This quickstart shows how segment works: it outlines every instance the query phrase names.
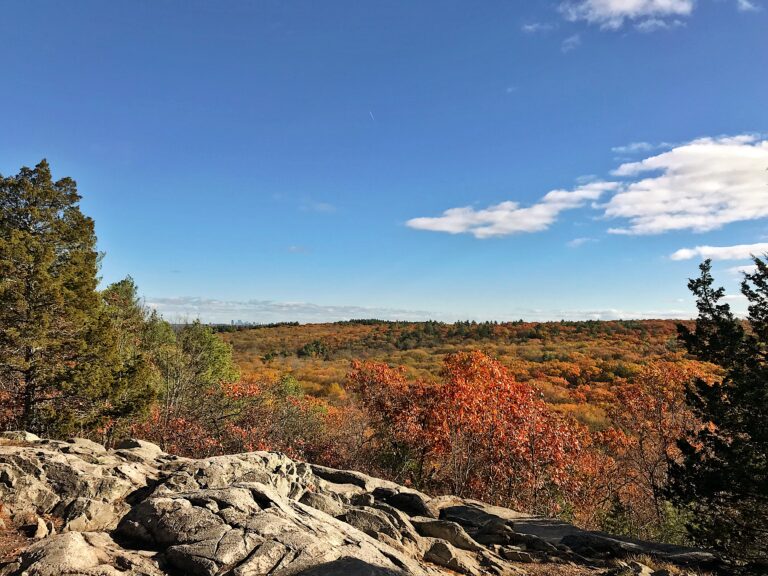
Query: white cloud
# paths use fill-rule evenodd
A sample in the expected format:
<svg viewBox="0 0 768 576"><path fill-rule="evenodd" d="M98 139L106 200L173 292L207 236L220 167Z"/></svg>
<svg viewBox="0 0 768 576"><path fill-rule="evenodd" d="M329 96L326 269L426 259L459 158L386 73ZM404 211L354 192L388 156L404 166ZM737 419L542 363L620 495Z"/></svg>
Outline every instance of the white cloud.
<svg viewBox="0 0 768 576"><path fill-rule="evenodd" d="M608 232L623 234L656 234L674 230L711 231L729 223L768 217L768 142L753 135L743 135L734 137L704 138L677 146L666 152L640 161L623 164L612 174L630 179L622 183L619 190L604 207L606 217L628 219L628 227L612 229Z"/></svg>
<svg viewBox="0 0 768 576"><path fill-rule="evenodd" d="M623 154L633 154L643 152L647 152L652 150L656 148L656 145L650 143L640 141L642 142L632 142L626 145L618 146L612 148L612 152Z"/></svg>
<svg viewBox="0 0 768 576"><path fill-rule="evenodd" d="M668 151L638 161L621 164L612 174L616 177L614 181L581 179L575 189L552 191L532 206L522 207L515 201L505 201L481 210L469 206L447 209L441 216L414 218L406 224L413 228L456 234L470 233L480 238L546 230L562 211L583 206L593 200L592 208L602 211L602 219L619 219L627 222L623 227L612 227L607 231L614 234L645 235L685 230L703 232L721 228L726 224L768 217L768 141L750 134L732 137L704 138L678 145L634 143L621 148L643 152L650 148L671 147ZM611 195L602 205L594 202L607 194Z"/></svg>
<svg viewBox="0 0 768 576"><path fill-rule="evenodd" d="M326 202L310 200L305 200L300 203L299 208L302 211L307 212L330 213L336 212L336 207L332 204Z"/></svg>
<svg viewBox="0 0 768 576"><path fill-rule="evenodd" d="M728 272L735 275L741 275L739 274L749 273L749 274L753 273L757 270L757 266L753 264L754 265L749 265L737 266L729 268Z"/></svg>
<svg viewBox="0 0 768 576"><path fill-rule="evenodd" d="M556 27L554 24L538 22L534 22L530 23L524 24L520 27L522 31L527 34L545 33L552 30Z"/></svg>
<svg viewBox="0 0 768 576"><path fill-rule="evenodd" d="M677 309L633 310L611 308L601 309L520 309L507 312L503 314L498 318L493 318L503 321L511 321L522 318L527 321L554 321L561 320L574 321L593 320L608 321L612 320L673 319L688 319L696 316L694 306Z"/></svg>
<svg viewBox="0 0 768 576"><path fill-rule="evenodd" d="M723 297L723 300L730 302L738 302L747 300L746 296L742 294L728 294Z"/></svg>
<svg viewBox="0 0 768 576"><path fill-rule="evenodd" d="M667 142L653 143L642 141L632 142L628 144L614 147L611 150L618 155L626 157L631 156L636 156L643 153L647 153L654 150L667 149L674 147L675 145ZM616 157L617 160L628 160L629 158Z"/></svg>
<svg viewBox="0 0 768 576"><path fill-rule="evenodd" d="M582 207L586 202L599 199L602 194L615 188L616 184L605 182L594 182L579 186L573 190L554 190L549 192L537 203L528 207L522 207L515 201L505 201L481 210L476 210L470 206L447 209L441 216L413 218L405 223L411 228L455 234L464 233L471 233L477 238L484 238L545 230L555 222L561 211Z"/></svg>
<svg viewBox="0 0 768 576"><path fill-rule="evenodd" d="M460 320L486 320L513 321L522 318L529 321L590 320L684 318L694 317L693 309L641 310L609 309L566 309L515 308L497 312L494 316L483 315L477 316L454 312L450 314L411 310L343 305L339 306L325 306L302 302L279 302L263 300L234 301L191 297L158 297L147 299L146 305L158 311L163 317L172 322L183 322L198 319L206 323L229 324L232 320L255 323L266 323L295 321L303 323L318 323L370 318L385 320L415 321L434 320L449 322Z"/></svg>
<svg viewBox="0 0 768 576"><path fill-rule="evenodd" d="M595 24L605 29L619 29L627 22L632 22L641 26L655 26L659 27L661 22L666 27L680 17L689 16L692 12L695 4L694 0L574 0L561 3L560 10L569 21L585 21L591 24Z"/></svg>
<svg viewBox="0 0 768 576"><path fill-rule="evenodd" d="M737 9L742 12L751 12L760 11L761 7L753 2L749 0L737 0Z"/></svg>
<svg viewBox="0 0 768 576"><path fill-rule="evenodd" d="M672 19L650 18L638 22L634 27L639 31L645 33L649 33L661 30L669 30L681 27L685 25L683 21L678 19L670 20Z"/></svg>
<svg viewBox="0 0 768 576"><path fill-rule="evenodd" d="M680 27L685 25L683 18L690 17L696 6L697 0L564 0L560 5L560 11L568 21L583 21L608 30L617 30L629 23L642 32L650 32ZM762 7L752 0L735 0L736 10L743 12L761 11Z"/></svg>
<svg viewBox="0 0 768 576"><path fill-rule="evenodd" d="M591 242L596 242L595 238L583 237L575 238L567 242L566 245L571 248L577 248Z"/></svg>
<svg viewBox="0 0 768 576"><path fill-rule="evenodd" d="M303 302L279 302L264 300L251 300L243 301L221 300L193 297L158 297L147 298L146 305L156 310L167 319L174 321L197 319L207 323L228 323L232 320L249 322L266 323L288 321L296 321L304 323L337 321L353 319L374 318L385 320L422 320L435 319L437 315L424 311L343 305L339 306L326 306Z"/></svg>
<svg viewBox="0 0 768 576"><path fill-rule="evenodd" d="M561 48L562 52L567 53L577 48L581 45L581 38L579 34L574 34L564 39L561 44Z"/></svg>
<svg viewBox="0 0 768 576"><path fill-rule="evenodd" d="M734 260L747 259L754 255L759 256L768 252L768 243L755 243L730 246L698 246L694 248L686 248L678 250L669 257L673 260L686 260L699 257L703 259L724 260Z"/></svg>

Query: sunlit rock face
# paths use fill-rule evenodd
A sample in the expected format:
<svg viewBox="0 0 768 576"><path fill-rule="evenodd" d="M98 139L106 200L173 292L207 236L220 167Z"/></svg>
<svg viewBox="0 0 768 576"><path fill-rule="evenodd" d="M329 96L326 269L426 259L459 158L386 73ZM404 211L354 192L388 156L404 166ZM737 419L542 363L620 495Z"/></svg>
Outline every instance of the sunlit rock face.
<svg viewBox="0 0 768 576"><path fill-rule="evenodd" d="M333 575L524 574L532 562L568 565L572 574L654 573L638 563L617 565L617 557L647 553L680 565L712 564L713 557L695 550L638 542L583 531L563 522L528 516L514 511L449 496L435 497L357 472L338 470L294 461L279 453L257 452L193 460L169 455L153 444L129 439L109 450L89 440L51 441L18 431L5 434L5 444L0 444L0 500L6 521L4 531L23 535L17 555L0 566L0 576L47 576L64 575L111 576L151 576L189 574L194 576Z"/></svg>

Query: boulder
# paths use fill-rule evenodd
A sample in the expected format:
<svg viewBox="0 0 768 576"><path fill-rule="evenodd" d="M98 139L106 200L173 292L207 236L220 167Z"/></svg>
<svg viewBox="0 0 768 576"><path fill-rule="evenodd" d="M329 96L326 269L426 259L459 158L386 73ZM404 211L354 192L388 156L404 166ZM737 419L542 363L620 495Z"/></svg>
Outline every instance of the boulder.
<svg viewBox="0 0 768 576"><path fill-rule="evenodd" d="M1 433L0 437L10 441L23 442L33 443L42 440L39 436L29 432L21 430L17 431L6 431Z"/></svg>
<svg viewBox="0 0 768 576"><path fill-rule="evenodd" d="M321 511L331 516L341 516L345 511L344 506L330 496L322 493L306 492L299 501L306 505Z"/></svg>
<svg viewBox="0 0 768 576"><path fill-rule="evenodd" d="M472 539L460 525L454 522L421 517L416 517L411 519L411 523L421 536L437 538L444 540L457 548L472 551L478 551L483 548L476 541Z"/></svg>
<svg viewBox="0 0 768 576"><path fill-rule="evenodd" d="M71 532L45 538L26 549L17 560L0 569L0 576L60 576L65 574L80 576L164 576L165 572L161 570L155 554L134 552L120 547L106 533L88 533Z"/></svg>
<svg viewBox="0 0 768 576"><path fill-rule="evenodd" d="M713 559L704 552L587 532L557 520L532 517L475 501L447 496L433 498L415 490L353 471L334 469L297 462L280 453L258 452L194 459L166 455L157 445L132 438L109 450L87 439L75 438L67 441L37 440L0 443L0 498L14 524L25 523L28 549L0 569L0 576L152 576L186 574L193 576L321 575L434 576L459 573L504 575L521 572L517 565L546 562L577 562L587 565L606 564L605 559L639 552L691 564ZM625 568L633 574L648 574L648 568L635 573L628 563Z"/></svg>
<svg viewBox="0 0 768 576"><path fill-rule="evenodd" d="M419 516L435 518L436 516L429 506L429 498L424 494L414 491L395 491L378 488L371 493L375 499L380 500L412 516Z"/></svg>
<svg viewBox="0 0 768 576"><path fill-rule="evenodd" d="M470 555L455 548L445 541L436 539L432 541L430 546L425 555L424 559L437 565L462 574L473 575L478 575L483 573L476 559Z"/></svg>
<svg viewBox="0 0 768 576"><path fill-rule="evenodd" d="M158 470L154 465L131 463L105 450L102 446L80 439L69 442L40 441L31 446L16 446L0 445L0 499L12 515L34 514L41 516L52 514L62 518L66 530L70 521L77 521L75 530L100 530L114 528L118 520L131 507L125 500L132 492L145 486L157 476Z"/></svg>

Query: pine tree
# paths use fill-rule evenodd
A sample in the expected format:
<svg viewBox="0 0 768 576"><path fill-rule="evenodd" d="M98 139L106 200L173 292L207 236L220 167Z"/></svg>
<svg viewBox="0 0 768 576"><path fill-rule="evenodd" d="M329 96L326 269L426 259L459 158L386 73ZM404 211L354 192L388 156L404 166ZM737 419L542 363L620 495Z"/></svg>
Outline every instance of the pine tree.
<svg viewBox="0 0 768 576"><path fill-rule="evenodd" d="M725 290L713 288L710 260L700 265L701 277L689 281L689 288L696 295L699 314L694 331L681 326L679 335L689 351L700 359L719 365L725 372L721 383L713 385L698 380L689 390L688 399L695 413L705 424L692 440L679 443L684 457L681 464L672 466L672 494L679 502L691 508L696 516L690 530L695 539L721 552L745 572L768 573L768 265L765 259L755 258L756 271L745 276L741 290L749 302L747 326L734 316L728 304L722 302Z"/></svg>
<svg viewBox="0 0 768 576"><path fill-rule="evenodd" d="M96 289L99 261L93 220L81 213L75 181L67 177L53 182L48 164L44 159L33 169L23 167L16 176L0 177L0 388L11 415L4 427L16 427L52 435L64 434L94 423L99 411L93 400L107 396L117 360L115 334Z"/></svg>
<svg viewBox="0 0 768 576"><path fill-rule="evenodd" d="M143 415L155 400L160 383L160 375L154 361L154 355L161 345L156 336L159 329L158 324L165 322L147 309L141 302L138 293L138 289L133 279L129 276L124 279L108 286L101 294L105 312L109 318L116 335L117 363L111 386L103 391L105 395L98 404L102 407L101 416L106 422L104 442L109 443L111 439L126 431L136 415Z"/></svg>

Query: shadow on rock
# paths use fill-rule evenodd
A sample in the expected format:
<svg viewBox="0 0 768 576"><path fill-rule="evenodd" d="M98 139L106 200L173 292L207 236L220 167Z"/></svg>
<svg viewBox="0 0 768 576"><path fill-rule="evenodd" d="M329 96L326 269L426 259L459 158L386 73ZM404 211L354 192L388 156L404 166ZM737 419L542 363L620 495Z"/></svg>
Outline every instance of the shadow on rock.
<svg viewBox="0 0 768 576"><path fill-rule="evenodd" d="M404 576L404 572L384 568L370 564L359 559L349 557L345 557L334 561L318 565L297 573L297 576L348 576L352 575L359 576Z"/></svg>

